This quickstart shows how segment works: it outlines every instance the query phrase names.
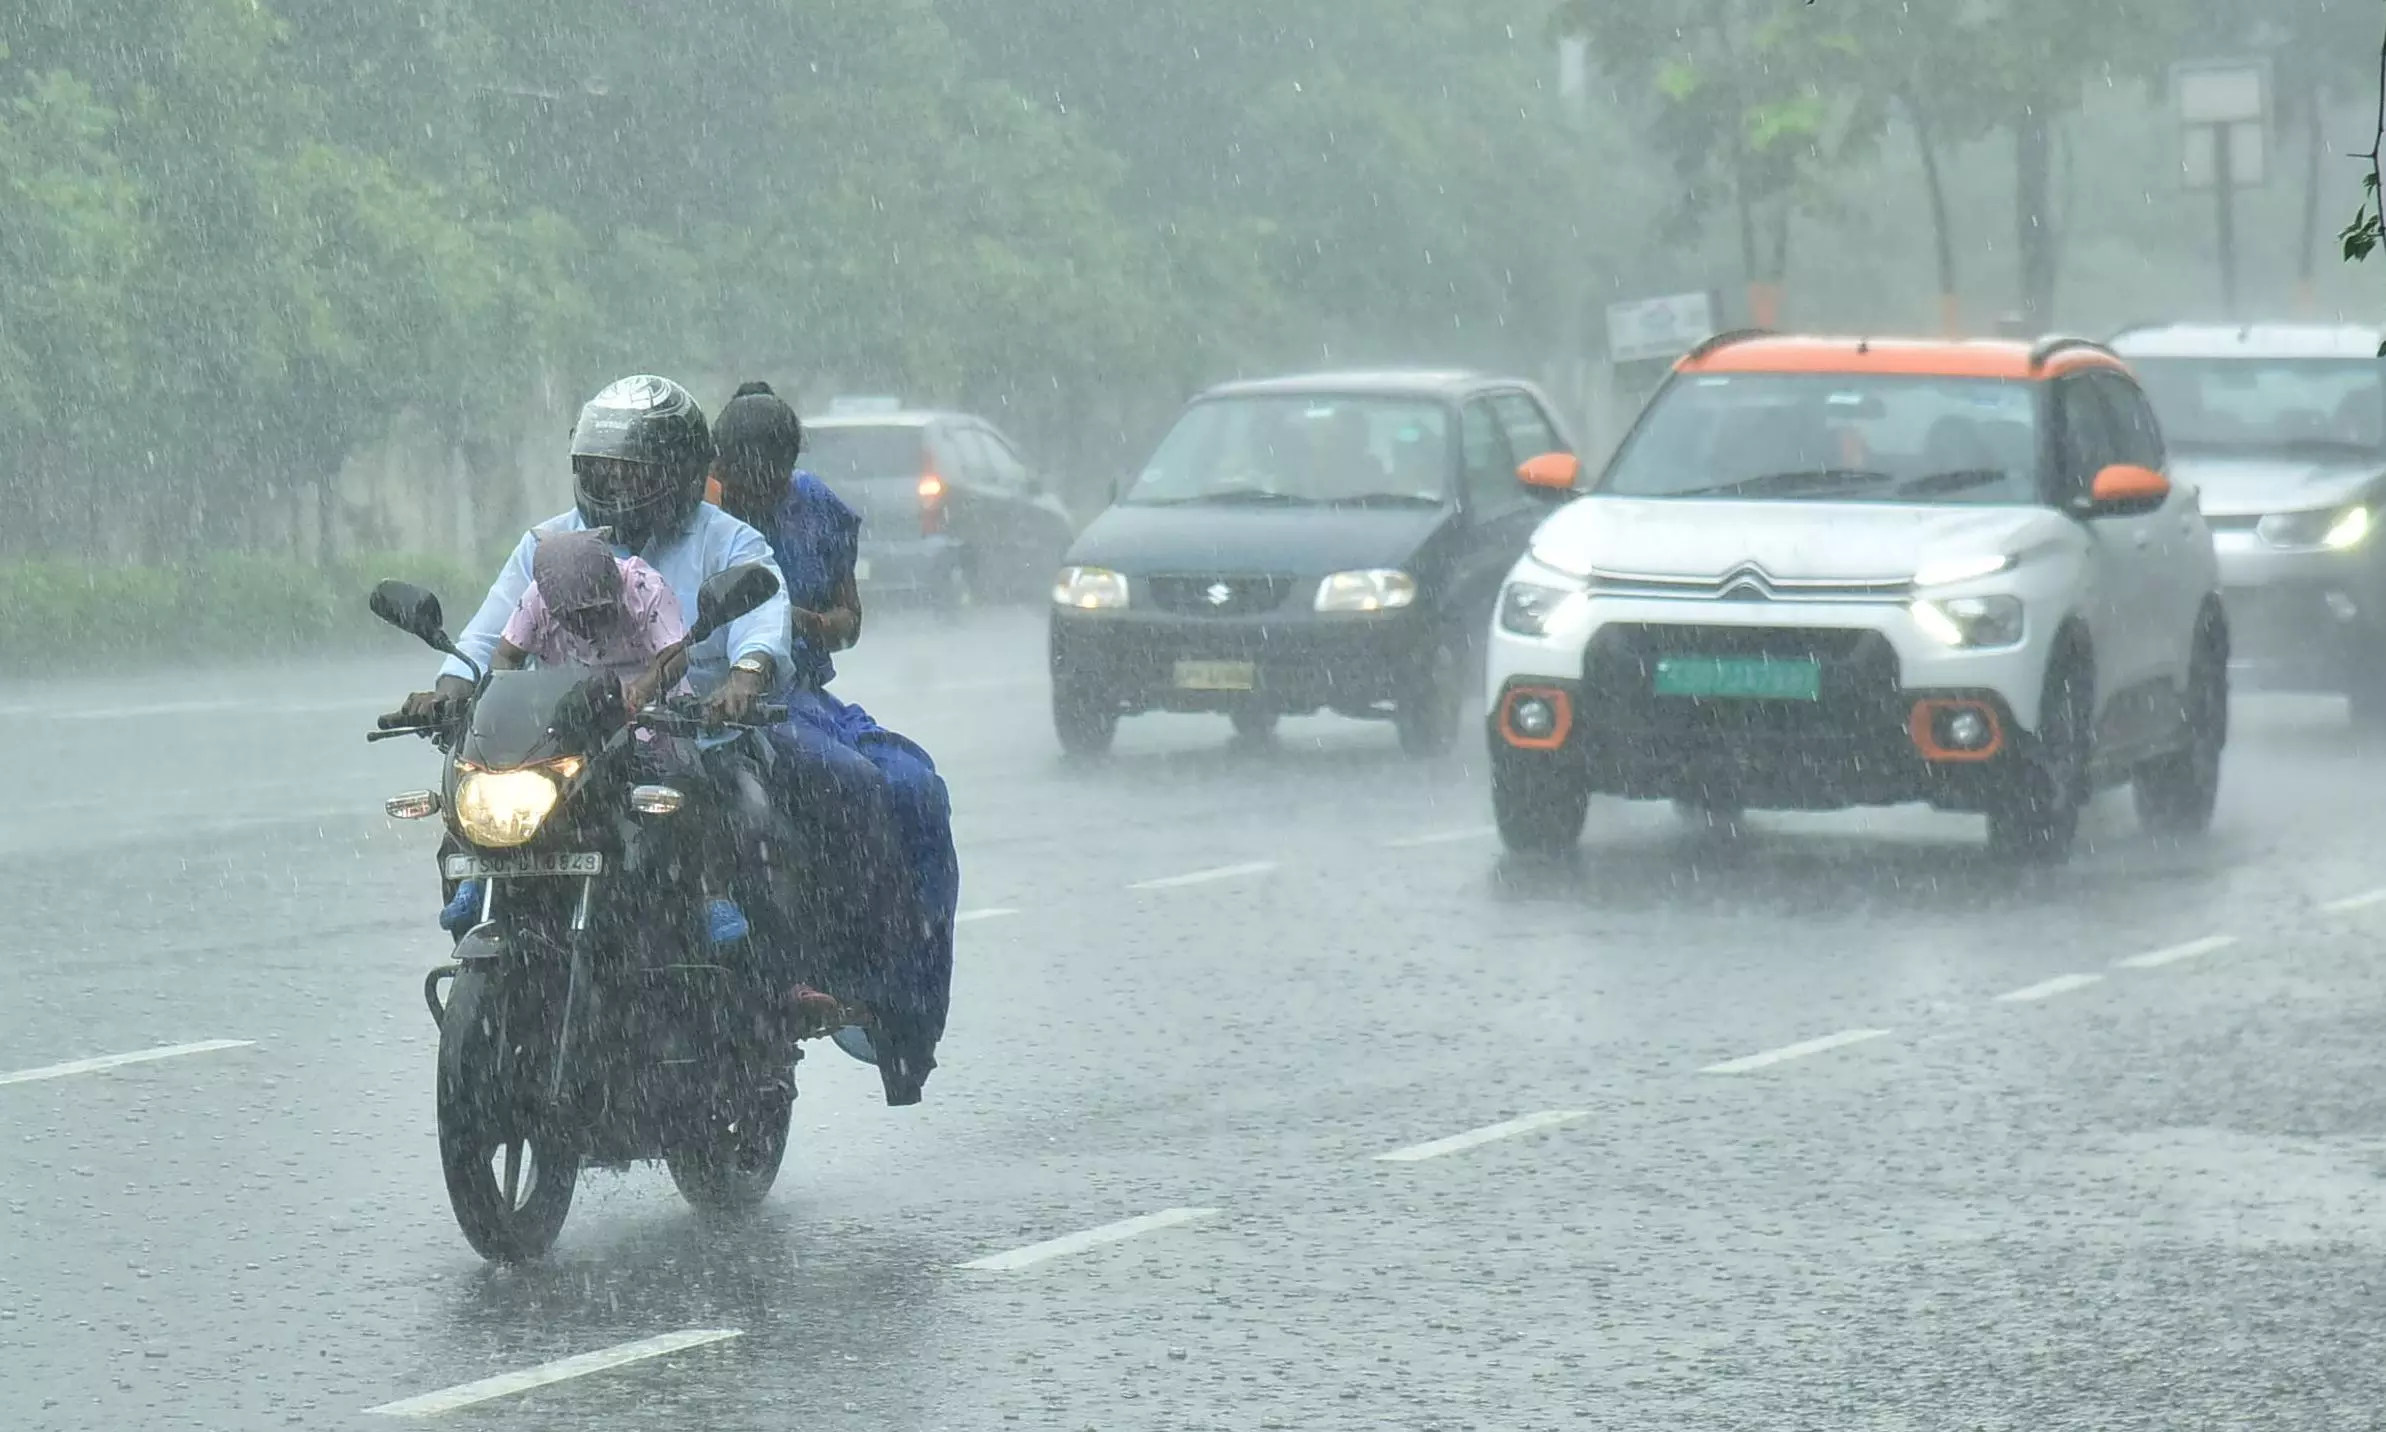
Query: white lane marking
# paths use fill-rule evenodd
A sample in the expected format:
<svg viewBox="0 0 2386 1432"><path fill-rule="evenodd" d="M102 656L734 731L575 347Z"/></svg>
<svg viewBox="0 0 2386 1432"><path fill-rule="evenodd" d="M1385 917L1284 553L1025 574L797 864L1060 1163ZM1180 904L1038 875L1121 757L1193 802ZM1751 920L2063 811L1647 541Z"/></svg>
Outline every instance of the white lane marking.
<svg viewBox="0 0 2386 1432"><path fill-rule="evenodd" d="M367 1414L415 1418L431 1417L495 1399L692 1348L742 1337L744 1331L739 1329L685 1330L652 1337L366 1409Z"/></svg>
<svg viewBox="0 0 2386 1432"><path fill-rule="evenodd" d="M1995 1002L2033 1002L2094 985L2103 981L2104 974L2068 973L2051 977L2036 983L1995 996Z"/></svg>
<svg viewBox="0 0 2386 1432"><path fill-rule="evenodd" d="M1416 1162L1469 1149L1492 1142L1572 1122L1588 1116L1589 1110L1558 1110L1540 1112L1493 1124L1441 1139L1375 1155L1375 1161L1408 1163Z"/></svg>
<svg viewBox="0 0 2386 1432"><path fill-rule="evenodd" d="M2376 889L2323 903L2320 908L2328 913L2346 913L2386 902L2386 887Z"/></svg>
<svg viewBox="0 0 2386 1432"><path fill-rule="evenodd" d="M2237 937L2228 935L2216 935L2120 959L2116 962L2120 967L2135 969L2152 969L2217 951L2237 943Z"/></svg>
<svg viewBox="0 0 2386 1432"><path fill-rule="evenodd" d="M1201 870L1178 875L1156 878L1133 883L1127 888L1139 891L1172 889L1267 873L1277 869L1277 863L1272 861L1255 861Z"/></svg>
<svg viewBox="0 0 2386 1432"><path fill-rule="evenodd" d="M1707 1066L1699 1072L1713 1074L1732 1074L1745 1072L1883 1037L1892 1032L1886 1029L1868 1028L1847 1030Z"/></svg>
<svg viewBox="0 0 2386 1432"><path fill-rule="evenodd" d="M1199 1221L1217 1215L1218 1208L1179 1207L1108 1224L1005 1252L989 1255L961 1264L961 1268L988 1271L1012 1271L1159 1230Z"/></svg>
<svg viewBox="0 0 2386 1432"><path fill-rule="evenodd" d="M1019 909L1006 907L988 907L959 912L954 918L957 925L1015 916L1022 913Z"/></svg>
<svg viewBox="0 0 2386 1432"><path fill-rule="evenodd" d="M1411 849L1469 842L1488 838L1496 832L1493 826L1479 826L1394 839L1384 842L1387 849Z"/></svg>
<svg viewBox="0 0 2386 1432"><path fill-rule="evenodd" d="M76 1060L0 1074L0 1085L34 1082L108 1070L125 1066L179 1057L253 1046L254 1040L209 1040Z"/></svg>

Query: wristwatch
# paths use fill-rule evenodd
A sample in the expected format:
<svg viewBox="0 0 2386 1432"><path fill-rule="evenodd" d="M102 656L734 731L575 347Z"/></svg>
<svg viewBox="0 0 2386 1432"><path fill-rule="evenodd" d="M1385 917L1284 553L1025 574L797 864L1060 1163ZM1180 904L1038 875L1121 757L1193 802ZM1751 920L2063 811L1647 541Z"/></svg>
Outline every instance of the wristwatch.
<svg viewBox="0 0 2386 1432"><path fill-rule="evenodd" d="M755 653L738 659L733 665L733 669L750 673L766 680L770 677L772 670L772 663L766 655Z"/></svg>

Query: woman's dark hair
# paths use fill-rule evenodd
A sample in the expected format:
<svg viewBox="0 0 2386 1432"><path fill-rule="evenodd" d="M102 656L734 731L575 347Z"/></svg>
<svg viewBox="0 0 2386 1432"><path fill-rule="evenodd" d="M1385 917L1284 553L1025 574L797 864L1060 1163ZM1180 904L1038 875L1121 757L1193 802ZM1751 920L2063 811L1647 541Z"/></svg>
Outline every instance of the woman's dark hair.
<svg viewBox="0 0 2386 1432"><path fill-rule="evenodd" d="M719 413L712 430L720 464L728 476L758 483L783 480L792 473L803 447L803 429L797 413L764 382L757 380L743 383Z"/></svg>

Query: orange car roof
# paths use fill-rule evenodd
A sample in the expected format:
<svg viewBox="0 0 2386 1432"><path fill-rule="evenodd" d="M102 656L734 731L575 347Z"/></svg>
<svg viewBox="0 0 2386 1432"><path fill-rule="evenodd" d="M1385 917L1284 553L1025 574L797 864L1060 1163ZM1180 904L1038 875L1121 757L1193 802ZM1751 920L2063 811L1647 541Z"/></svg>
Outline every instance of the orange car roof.
<svg viewBox="0 0 2386 1432"><path fill-rule="evenodd" d="M1679 361L1675 370L1686 373L1783 373L1924 376L2042 381L2089 366L2127 371L2121 360L2101 347L2082 340L2049 341L2035 344L2009 339L1936 340L1749 334L1715 338Z"/></svg>

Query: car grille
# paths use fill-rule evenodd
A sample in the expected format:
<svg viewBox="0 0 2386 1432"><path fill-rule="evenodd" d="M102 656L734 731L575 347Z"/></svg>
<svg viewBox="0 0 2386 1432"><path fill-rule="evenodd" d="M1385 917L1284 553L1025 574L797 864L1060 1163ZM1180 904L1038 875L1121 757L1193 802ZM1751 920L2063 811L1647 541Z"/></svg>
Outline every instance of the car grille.
<svg viewBox="0 0 2386 1432"><path fill-rule="evenodd" d="M1196 616L1246 616L1274 611L1285 601L1295 583L1292 577L1276 575L1174 575L1155 576L1148 579L1153 600L1161 610Z"/></svg>
<svg viewBox="0 0 2386 1432"><path fill-rule="evenodd" d="M2261 514L2225 514L2221 515L2207 515L2206 520L2212 531L2255 531L2263 520Z"/></svg>
<svg viewBox="0 0 2386 1432"><path fill-rule="evenodd" d="M1714 739L1842 743L1869 740L1901 728L1905 716L1897 657L1884 636L1870 630L1682 624L1617 624L1601 628L1585 654L1585 728L1627 742ZM1720 699L1661 696L1653 691L1656 663L1664 656L1811 658L1819 663L1819 700Z"/></svg>

